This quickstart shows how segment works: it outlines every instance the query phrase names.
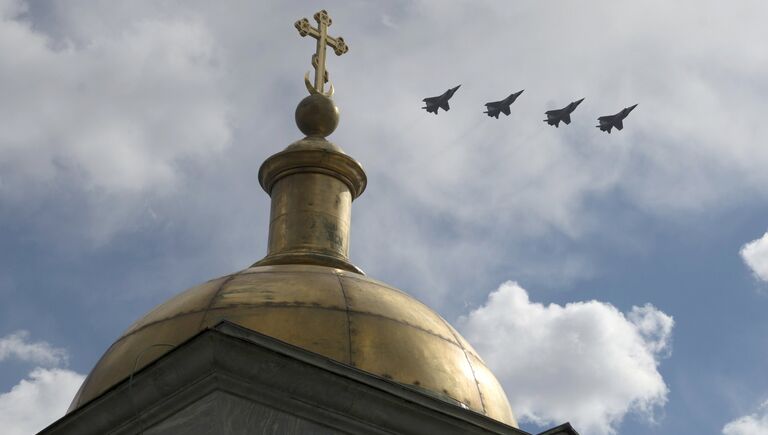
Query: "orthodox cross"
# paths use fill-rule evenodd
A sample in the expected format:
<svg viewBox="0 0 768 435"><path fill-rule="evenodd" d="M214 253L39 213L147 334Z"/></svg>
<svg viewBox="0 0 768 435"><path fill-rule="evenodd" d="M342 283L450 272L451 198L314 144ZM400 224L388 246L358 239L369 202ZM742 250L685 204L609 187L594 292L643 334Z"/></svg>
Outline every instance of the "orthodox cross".
<svg viewBox="0 0 768 435"><path fill-rule="evenodd" d="M327 29L333 23L326 10L322 10L314 14L314 19L319 24L317 28L311 26L308 20L304 18L296 22L295 26L299 33L303 37L309 35L317 40L316 52L312 57L312 64L315 70L315 77L314 86L311 85L308 78L308 72L305 76L305 83L308 89L312 93L323 93L324 84L328 81L328 74L325 68L326 46L333 48L336 55L340 56L348 51L348 47L342 37L332 37L327 34ZM333 94L333 87L331 84L329 94Z"/></svg>

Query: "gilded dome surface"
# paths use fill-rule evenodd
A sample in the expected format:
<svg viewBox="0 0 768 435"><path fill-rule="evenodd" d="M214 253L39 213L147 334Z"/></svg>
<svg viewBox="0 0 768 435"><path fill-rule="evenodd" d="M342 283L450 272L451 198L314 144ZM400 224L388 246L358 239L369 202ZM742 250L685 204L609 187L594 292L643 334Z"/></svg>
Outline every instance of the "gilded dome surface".
<svg viewBox="0 0 768 435"><path fill-rule="evenodd" d="M446 321L425 305L399 290L360 274L330 267L310 265L254 266L237 273L212 280L181 293L157 307L132 325L104 354L81 387L71 406L71 411L93 399L170 350L204 329L226 320L384 378L415 387L430 394L466 407L512 426L517 426L503 389L477 353Z"/></svg>

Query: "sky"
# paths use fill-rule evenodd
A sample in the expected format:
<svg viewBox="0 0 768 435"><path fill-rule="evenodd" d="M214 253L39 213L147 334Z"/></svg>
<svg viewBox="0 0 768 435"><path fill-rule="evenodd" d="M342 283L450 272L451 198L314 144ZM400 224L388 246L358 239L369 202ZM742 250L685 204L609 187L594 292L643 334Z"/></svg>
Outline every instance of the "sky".
<svg viewBox="0 0 768 435"><path fill-rule="evenodd" d="M265 255L269 201L256 180L262 160L302 137L293 120L294 107L306 94L302 76L309 70L315 40L300 37L292 23L325 7L333 19L330 34L344 37L350 52L327 61L342 121L330 139L364 165L369 188L353 205L350 259L370 276L399 287L433 308L465 334L500 379L523 429L534 433L569 420L582 434L768 434L768 182L768 105L767 3L761 0L515 1L470 0L277 2L0 0L0 409L0 424L13 434L33 433L63 415L80 383L110 344L135 320L168 298L198 283L248 267ZM433 115L421 110L421 100L461 83L448 111ZM595 128L597 118L637 103L621 131L606 134ZM568 125L555 128L543 123L544 112L584 97ZM525 88L525 92L498 121L483 114L484 104Z"/></svg>

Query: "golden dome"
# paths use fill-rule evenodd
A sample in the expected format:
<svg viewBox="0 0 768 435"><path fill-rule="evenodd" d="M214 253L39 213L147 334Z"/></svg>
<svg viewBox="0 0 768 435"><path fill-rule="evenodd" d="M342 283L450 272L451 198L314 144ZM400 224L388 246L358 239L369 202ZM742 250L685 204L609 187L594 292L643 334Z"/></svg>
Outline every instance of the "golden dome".
<svg viewBox="0 0 768 435"><path fill-rule="evenodd" d="M399 290L360 274L330 267L307 265L255 266L232 275L215 279L181 293L157 307L135 323L112 345L89 375L72 403L70 411L93 399L170 350L204 329L226 320L390 380L415 387L427 393L466 407L512 426L516 424L503 389L473 348L443 319L428 307Z"/></svg>
<svg viewBox="0 0 768 435"><path fill-rule="evenodd" d="M179 294L134 323L106 352L86 379L70 406L71 411L99 396L140 369L203 330L226 320L367 372L417 389L513 426L516 422L502 387L472 347L443 319L428 307L400 291L370 278L348 260L351 202L365 190L367 178L360 164L326 139L338 122L338 111L328 93L323 95L323 50L313 64L319 69L314 90L304 78L312 95L301 102L296 112L296 123L307 136L267 159L259 170L260 185L271 197L270 221L267 256L248 269L210 281ZM326 25L327 14L322 10L315 18ZM334 44L345 47L342 38L336 38ZM304 28L301 20L297 25L301 33Z"/></svg>

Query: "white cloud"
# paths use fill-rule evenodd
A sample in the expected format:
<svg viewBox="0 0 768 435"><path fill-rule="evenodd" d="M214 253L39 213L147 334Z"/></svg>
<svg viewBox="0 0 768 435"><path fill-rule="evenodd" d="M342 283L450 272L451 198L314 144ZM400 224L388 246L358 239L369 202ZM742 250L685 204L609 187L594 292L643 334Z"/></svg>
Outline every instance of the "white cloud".
<svg viewBox="0 0 768 435"><path fill-rule="evenodd" d="M4 435L27 435L36 433L57 419L64 415L71 400L84 380L84 376L69 370L55 368L53 369L36 368L29 374L28 378L22 380L9 391L4 393L0 394L0 424Z"/></svg>
<svg viewBox="0 0 768 435"><path fill-rule="evenodd" d="M229 142L228 107L221 93L215 48L211 36L204 23L189 17L145 17L106 31L54 38L32 25L25 0L4 0L0 6L0 80L0 116L5 122L0 131L0 166L3 174L0 195L8 198L19 191L28 196L35 186L52 188L63 179L74 179L82 190L97 193L146 192L167 191L178 183L180 163L186 158L204 158L222 149Z"/></svg>
<svg viewBox="0 0 768 435"><path fill-rule="evenodd" d="M460 319L461 330L482 356L502 383L518 419L542 425L548 425L571 421L580 433L613 434L627 413L633 412L652 420L655 409L664 405L667 400L668 388L658 369L660 358L669 354L671 335L674 323L672 317L650 305L635 307L626 315L609 304L597 301L569 303L564 306L531 302L525 289L513 282L506 282L489 296L486 304Z"/></svg>
<svg viewBox="0 0 768 435"><path fill-rule="evenodd" d="M84 375L55 366L65 365L68 358L66 350L54 347L43 341L31 342L27 331L18 331L0 338L0 362L16 360L44 367L35 367L28 376L6 392L0 392L0 426L4 435L25 435L37 432L64 415L71 401L84 379Z"/></svg>
<svg viewBox="0 0 768 435"><path fill-rule="evenodd" d="M740 250L740 254L743 260L749 267L757 279L768 282L768 231L762 237L745 244Z"/></svg>
<svg viewBox="0 0 768 435"><path fill-rule="evenodd" d="M13 359L38 365L47 366L55 366L66 364L67 358L67 354L65 350L60 348L55 348L48 343L43 341L33 342L28 341L29 335L29 331L17 331L0 338L0 362Z"/></svg>
<svg viewBox="0 0 768 435"><path fill-rule="evenodd" d="M757 413L741 417L730 422L725 425L722 430L723 435L763 435L768 434L768 402L764 402Z"/></svg>

